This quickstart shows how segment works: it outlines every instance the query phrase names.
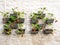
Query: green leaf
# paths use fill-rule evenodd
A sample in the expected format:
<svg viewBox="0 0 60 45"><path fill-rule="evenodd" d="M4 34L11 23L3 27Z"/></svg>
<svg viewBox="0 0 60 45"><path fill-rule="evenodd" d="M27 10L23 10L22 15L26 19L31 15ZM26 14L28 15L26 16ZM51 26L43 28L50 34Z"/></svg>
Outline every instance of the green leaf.
<svg viewBox="0 0 60 45"><path fill-rule="evenodd" d="M11 16L9 17L13 20L16 20L16 17L15 16Z"/></svg>
<svg viewBox="0 0 60 45"><path fill-rule="evenodd" d="M32 24L33 28L35 25L36 24Z"/></svg>
<svg viewBox="0 0 60 45"><path fill-rule="evenodd" d="M9 29L9 25L7 24L5 24L4 27L5 29Z"/></svg>

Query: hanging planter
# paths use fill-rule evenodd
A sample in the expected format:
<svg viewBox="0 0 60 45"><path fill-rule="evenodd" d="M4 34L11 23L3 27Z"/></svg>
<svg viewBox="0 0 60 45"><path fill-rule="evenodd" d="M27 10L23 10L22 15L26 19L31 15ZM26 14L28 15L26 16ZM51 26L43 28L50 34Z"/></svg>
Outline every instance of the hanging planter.
<svg viewBox="0 0 60 45"><path fill-rule="evenodd" d="M46 18L45 21L46 24L52 24L54 22L54 18L52 13L48 13Z"/></svg>
<svg viewBox="0 0 60 45"><path fill-rule="evenodd" d="M18 28L15 32L17 33L15 34L21 34L22 38L24 33L25 33L25 29L21 28L23 27L23 24L18 24Z"/></svg>
<svg viewBox="0 0 60 45"><path fill-rule="evenodd" d="M9 12L3 12L5 13L1 12L1 15L3 15L3 24L9 23L8 22L9 18L8 17Z"/></svg>
<svg viewBox="0 0 60 45"><path fill-rule="evenodd" d="M48 34L52 34L53 33L53 29L45 29L44 31L43 29L43 34L47 34L46 35Z"/></svg>
<svg viewBox="0 0 60 45"><path fill-rule="evenodd" d="M33 27L30 32L32 33L30 34L37 34L39 31L40 26L37 24L32 24L32 28Z"/></svg>
<svg viewBox="0 0 60 45"><path fill-rule="evenodd" d="M31 24L35 24L39 22L38 21L37 19L31 19L30 22Z"/></svg>
<svg viewBox="0 0 60 45"><path fill-rule="evenodd" d="M54 19L48 19L44 22L47 24L49 24L53 23Z"/></svg>
<svg viewBox="0 0 60 45"><path fill-rule="evenodd" d="M9 35L11 34L11 30L9 29L4 29L3 32L4 34Z"/></svg>
<svg viewBox="0 0 60 45"><path fill-rule="evenodd" d="M11 33L11 28L10 30L9 25L5 24L4 27L3 34L10 35Z"/></svg>
<svg viewBox="0 0 60 45"><path fill-rule="evenodd" d="M31 18L30 21L31 24L35 24L38 23L37 17L38 16L34 14L36 13L33 13L30 18Z"/></svg>
<svg viewBox="0 0 60 45"><path fill-rule="evenodd" d="M37 34L39 30L35 28L32 28L31 33L32 34Z"/></svg>

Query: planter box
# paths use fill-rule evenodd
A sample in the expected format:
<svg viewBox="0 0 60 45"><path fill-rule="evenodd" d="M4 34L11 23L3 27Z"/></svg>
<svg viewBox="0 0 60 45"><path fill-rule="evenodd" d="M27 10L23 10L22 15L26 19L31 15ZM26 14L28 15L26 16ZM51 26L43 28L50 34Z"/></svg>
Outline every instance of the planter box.
<svg viewBox="0 0 60 45"><path fill-rule="evenodd" d="M43 34L52 34L53 32L53 30L51 29L45 29L44 31L43 29Z"/></svg>
<svg viewBox="0 0 60 45"><path fill-rule="evenodd" d="M15 21L18 23L24 23L24 18L19 18Z"/></svg>
<svg viewBox="0 0 60 45"><path fill-rule="evenodd" d="M24 34L25 33L25 29L19 29L15 32L18 34Z"/></svg>

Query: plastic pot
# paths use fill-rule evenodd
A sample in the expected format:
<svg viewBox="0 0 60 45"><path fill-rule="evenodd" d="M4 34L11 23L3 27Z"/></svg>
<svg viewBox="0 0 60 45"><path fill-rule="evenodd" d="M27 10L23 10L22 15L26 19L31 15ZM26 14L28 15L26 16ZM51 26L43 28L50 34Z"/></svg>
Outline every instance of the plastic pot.
<svg viewBox="0 0 60 45"><path fill-rule="evenodd" d="M53 23L54 19L49 19L45 21L46 24L50 24Z"/></svg>
<svg viewBox="0 0 60 45"><path fill-rule="evenodd" d="M31 19L30 22L31 24L35 24L39 21L36 19Z"/></svg>
<svg viewBox="0 0 60 45"><path fill-rule="evenodd" d="M51 29L45 29L44 31L43 29L43 34L52 34L53 32L53 30Z"/></svg>

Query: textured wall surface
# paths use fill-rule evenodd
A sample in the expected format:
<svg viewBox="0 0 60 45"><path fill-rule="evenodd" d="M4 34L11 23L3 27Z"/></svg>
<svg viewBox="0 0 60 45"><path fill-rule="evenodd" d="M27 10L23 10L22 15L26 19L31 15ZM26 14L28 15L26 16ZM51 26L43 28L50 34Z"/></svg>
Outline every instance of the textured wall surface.
<svg viewBox="0 0 60 45"><path fill-rule="evenodd" d="M28 13L25 15L25 22L26 34L25 32L24 37L21 37L21 35L16 35L14 32L15 31L12 31L13 33L10 35L9 36L5 35L2 34L3 26L2 19L2 15L0 15L0 45L60 45L60 19L59 21L60 17L60 0L0 0L0 11L11 11L11 7L12 8L18 7L19 12L20 11L24 10L26 12L24 13ZM41 7L47 7L48 10L53 13L56 18L58 21L58 22L53 24L53 28L57 30L54 30L54 31L53 35L43 35L40 31L39 34L35 35L28 34L30 29L30 28L29 24L30 26L29 19L30 21L29 16L31 13L32 12L36 11L39 7L40 8Z"/></svg>

